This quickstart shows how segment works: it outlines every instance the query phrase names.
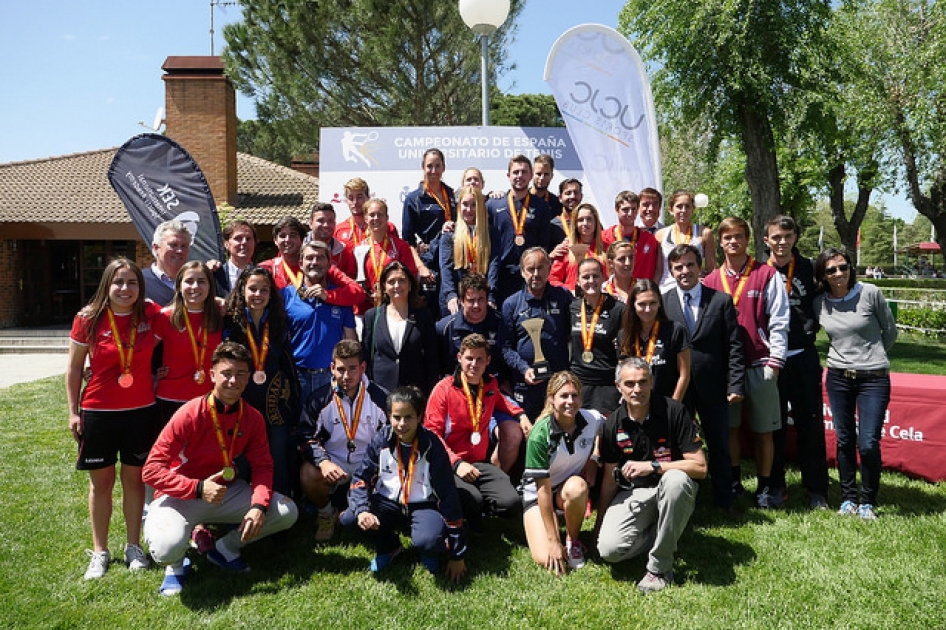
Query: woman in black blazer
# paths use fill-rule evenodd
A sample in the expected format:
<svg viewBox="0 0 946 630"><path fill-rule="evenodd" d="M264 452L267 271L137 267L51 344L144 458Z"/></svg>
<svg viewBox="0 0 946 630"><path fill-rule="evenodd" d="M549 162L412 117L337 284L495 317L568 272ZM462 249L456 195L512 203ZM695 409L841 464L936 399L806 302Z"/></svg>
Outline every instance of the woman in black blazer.
<svg viewBox="0 0 946 630"><path fill-rule="evenodd" d="M428 396L437 381L439 373L439 356L435 323L429 309L424 308L419 293L417 279L401 261L393 261L384 268L380 277L381 303L365 313L362 340L367 363L368 379L390 391L405 385L416 385Z"/></svg>

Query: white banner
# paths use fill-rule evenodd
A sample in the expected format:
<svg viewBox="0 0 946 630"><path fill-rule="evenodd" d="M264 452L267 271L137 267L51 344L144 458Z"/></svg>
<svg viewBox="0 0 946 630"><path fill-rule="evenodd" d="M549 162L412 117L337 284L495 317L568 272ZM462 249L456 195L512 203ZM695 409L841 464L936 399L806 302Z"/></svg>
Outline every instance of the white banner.
<svg viewBox="0 0 946 630"><path fill-rule="evenodd" d="M587 177L591 191L596 199L606 200L613 217L613 200L621 190L639 191L646 187L663 190L657 124L649 82L641 59L631 44L614 29L599 24L586 24L569 29L554 44L547 58L544 79L549 83Z"/></svg>
<svg viewBox="0 0 946 630"><path fill-rule="evenodd" d="M521 154L531 159L544 152L555 159L555 174L549 189L557 194L559 183L565 179L576 178L583 181L586 202L595 203L570 136L565 128L490 127L406 127L322 128L320 138L320 200L335 205L339 223L350 215L345 201L344 184L357 175L368 182L371 196L386 199L389 209L389 218L400 230L403 201L407 194L418 187L422 178L422 156L428 148L439 148L444 154L447 166L442 181L456 190L460 187L462 172L469 167L477 167L484 173L486 191L508 191L507 167L510 157ZM613 195L602 204L596 204L602 212L602 220L607 227L615 222Z"/></svg>

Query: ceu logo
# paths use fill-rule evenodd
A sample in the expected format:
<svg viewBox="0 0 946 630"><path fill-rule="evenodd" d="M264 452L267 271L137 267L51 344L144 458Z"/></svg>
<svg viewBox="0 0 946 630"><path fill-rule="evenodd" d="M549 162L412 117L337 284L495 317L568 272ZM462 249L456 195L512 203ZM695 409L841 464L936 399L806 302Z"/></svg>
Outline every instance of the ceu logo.
<svg viewBox="0 0 946 630"><path fill-rule="evenodd" d="M182 222L191 234L194 239L196 240L198 234L200 218L196 212L192 211L186 211L174 217L173 220Z"/></svg>
<svg viewBox="0 0 946 630"><path fill-rule="evenodd" d="M375 147L372 143L378 138L378 132L362 133L358 133L348 130L344 132L340 141L342 156L346 162L360 163L369 168L378 164L373 155Z"/></svg>
<svg viewBox="0 0 946 630"><path fill-rule="evenodd" d="M341 316L341 312L340 308L334 306L332 307L331 316L334 318L340 318Z"/></svg>
<svg viewBox="0 0 946 630"><path fill-rule="evenodd" d="M583 449L587 448L590 444L590 440L587 438L583 437L579 439L578 444L579 448Z"/></svg>
<svg viewBox="0 0 946 630"><path fill-rule="evenodd" d="M635 122L632 118L633 114L629 112L629 106L614 95L605 96L600 94L600 90L583 81L577 81L575 85L575 90L569 93L569 97L576 105L588 105L594 113L606 119L616 121L626 130L632 131L638 128L645 121L645 117L642 113Z"/></svg>

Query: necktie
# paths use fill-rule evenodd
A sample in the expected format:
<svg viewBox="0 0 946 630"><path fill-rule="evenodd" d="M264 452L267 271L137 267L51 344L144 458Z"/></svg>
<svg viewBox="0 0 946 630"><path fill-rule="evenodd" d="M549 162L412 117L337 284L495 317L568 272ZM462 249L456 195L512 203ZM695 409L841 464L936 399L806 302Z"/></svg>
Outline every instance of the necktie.
<svg viewBox="0 0 946 630"><path fill-rule="evenodd" d="M684 292L684 314L686 323L691 337L694 333L696 324L692 309L692 295L688 292Z"/></svg>

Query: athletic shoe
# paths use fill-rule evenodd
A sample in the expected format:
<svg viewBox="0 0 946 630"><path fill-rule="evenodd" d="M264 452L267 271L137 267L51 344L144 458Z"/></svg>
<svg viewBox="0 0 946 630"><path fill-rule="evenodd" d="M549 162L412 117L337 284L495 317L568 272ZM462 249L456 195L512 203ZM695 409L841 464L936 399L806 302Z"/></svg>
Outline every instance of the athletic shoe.
<svg viewBox="0 0 946 630"><path fill-rule="evenodd" d="M432 574L435 575L438 573L440 566L440 562L438 557L433 555L421 555L421 561L422 565Z"/></svg>
<svg viewBox="0 0 946 630"><path fill-rule="evenodd" d="M215 565L227 571L245 573L251 570L249 565L239 555L228 561L216 547L206 553L206 558Z"/></svg>
<svg viewBox="0 0 946 630"><path fill-rule="evenodd" d="M566 552L568 567L574 570L583 568L586 564L585 551L584 545L579 540L568 540L566 543Z"/></svg>
<svg viewBox="0 0 946 630"><path fill-rule="evenodd" d="M756 504L759 509L774 509L779 507L774 496L770 491L768 487L764 487L756 496Z"/></svg>
<svg viewBox="0 0 946 630"><path fill-rule="evenodd" d="M877 516L874 509L874 506L870 504L861 504L857 509L857 514L861 519L866 520L877 520Z"/></svg>
<svg viewBox="0 0 946 630"><path fill-rule="evenodd" d="M185 558L177 570L171 565L166 567L163 581L159 589L159 593L163 596L171 596L178 595L182 589L190 568L190 563L189 559Z"/></svg>
<svg viewBox="0 0 946 630"><path fill-rule="evenodd" d="M97 579L103 577L107 570L111 559L109 550L98 552L90 550L85 550L90 559L90 563L84 575L85 580Z"/></svg>
<svg viewBox="0 0 946 630"><path fill-rule="evenodd" d="M652 593L658 592L672 585L673 581L673 571L661 574L658 574L648 571L638 584L638 590L645 595Z"/></svg>
<svg viewBox="0 0 946 630"><path fill-rule="evenodd" d="M771 508L781 508L787 500L788 497L787 488L780 488L782 489L768 490L769 504Z"/></svg>
<svg viewBox="0 0 946 630"><path fill-rule="evenodd" d="M191 537L191 545L200 555L204 555L209 551L215 548L215 540L213 534L206 527L200 526L196 526L192 532Z"/></svg>
<svg viewBox="0 0 946 630"><path fill-rule="evenodd" d="M318 514L317 529L315 536L316 542L325 542L330 540L333 536L335 532L335 527L337 519L337 511L333 506L328 506L327 510L319 510Z"/></svg>
<svg viewBox="0 0 946 630"><path fill-rule="evenodd" d="M828 506L826 498L822 495L818 494L811 494L809 500L809 505L812 510L827 510Z"/></svg>
<svg viewBox="0 0 946 630"><path fill-rule="evenodd" d="M741 481L732 481L732 493L735 498L739 498L745 494L745 489Z"/></svg>
<svg viewBox="0 0 946 630"><path fill-rule="evenodd" d="M858 506L853 501L847 500L842 502L838 514L844 516L857 515L858 511Z"/></svg>
<svg viewBox="0 0 946 630"><path fill-rule="evenodd" d="M376 555L372 560L370 566L370 570L375 573L379 572L389 566L394 559L400 554L403 549L400 545L389 553Z"/></svg>
<svg viewBox="0 0 946 630"><path fill-rule="evenodd" d="M147 569L150 565L150 561L139 545L126 544L124 552L125 561L130 571L138 571Z"/></svg>

